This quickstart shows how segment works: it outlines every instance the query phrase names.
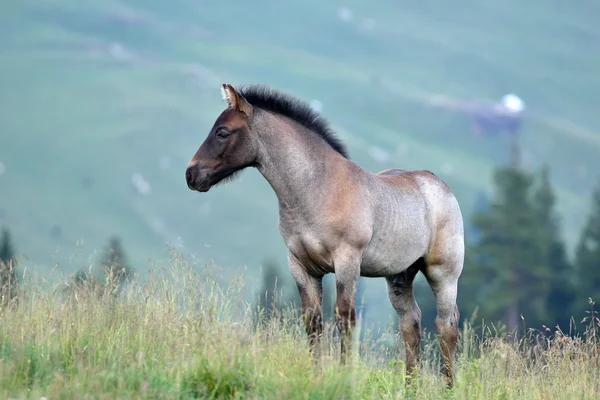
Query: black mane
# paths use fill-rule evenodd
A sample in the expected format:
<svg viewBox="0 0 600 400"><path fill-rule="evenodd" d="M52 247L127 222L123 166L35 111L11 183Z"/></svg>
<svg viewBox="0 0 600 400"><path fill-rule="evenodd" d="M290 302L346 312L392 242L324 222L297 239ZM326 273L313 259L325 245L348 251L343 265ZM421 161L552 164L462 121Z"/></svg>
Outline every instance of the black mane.
<svg viewBox="0 0 600 400"><path fill-rule="evenodd" d="M319 113L315 112L309 104L288 94L283 93L277 90L269 88L263 85L246 85L236 90L252 105L275 113L280 114L293 120L310 130L314 132L323 139L336 151L346 158L349 158L348 152L344 143L337 137L335 132L330 128L329 124Z"/></svg>

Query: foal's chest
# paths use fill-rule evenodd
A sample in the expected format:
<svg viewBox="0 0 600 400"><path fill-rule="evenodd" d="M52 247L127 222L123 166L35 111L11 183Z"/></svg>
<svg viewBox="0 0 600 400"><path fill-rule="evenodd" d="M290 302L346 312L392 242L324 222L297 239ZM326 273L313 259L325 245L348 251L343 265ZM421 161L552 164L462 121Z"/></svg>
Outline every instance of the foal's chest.
<svg viewBox="0 0 600 400"><path fill-rule="evenodd" d="M318 236L304 233L306 234L292 236L286 241L290 252L310 271L316 274L334 273L333 252L331 246Z"/></svg>
<svg viewBox="0 0 600 400"><path fill-rule="evenodd" d="M318 275L334 272L333 261L333 252L335 248L335 235L330 235L324 227L318 226L306 226L303 222L288 220L280 220L280 231L288 249L302 264L306 268L311 272Z"/></svg>

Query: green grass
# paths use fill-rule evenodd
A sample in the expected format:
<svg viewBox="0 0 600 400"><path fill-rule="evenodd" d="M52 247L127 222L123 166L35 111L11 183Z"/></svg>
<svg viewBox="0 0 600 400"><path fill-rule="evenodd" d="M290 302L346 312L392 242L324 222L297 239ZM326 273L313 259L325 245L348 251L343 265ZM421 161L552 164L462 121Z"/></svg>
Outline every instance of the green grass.
<svg viewBox="0 0 600 400"><path fill-rule="evenodd" d="M461 334L457 359L457 385L450 391L446 390L439 370L440 361L435 336L426 334L422 346L422 364L411 386L405 387L402 346L398 336L389 328L377 340L367 331L351 362L345 366L338 365L338 344L331 322L327 321L321 363L314 365L307 348L304 332L291 308L283 310L282 319L265 319L263 313L243 301L242 294L247 289L241 276L224 285L220 269L187 260L174 251L170 262L155 265L147 280L135 280L123 291L117 291L109 284L76 287L68 282L52 283L26 274L18 299L0 308L0 397L5 398L188 398L385 399L410 398L499 399L515 398L544 399L559 395L561 399L592 399L600 395L600 354L597 318L588 322L586 333L572 338L558 333L551 339L540 339L531 332L515 343L501 330L471 326L466 320Z"/></svg>

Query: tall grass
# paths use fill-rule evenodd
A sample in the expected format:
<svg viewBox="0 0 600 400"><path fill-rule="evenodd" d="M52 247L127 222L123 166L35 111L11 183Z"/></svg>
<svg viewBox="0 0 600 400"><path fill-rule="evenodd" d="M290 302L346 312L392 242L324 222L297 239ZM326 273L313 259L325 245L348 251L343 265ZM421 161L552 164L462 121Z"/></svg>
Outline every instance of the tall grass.
<svg viewBox="0 0 600 400"><path fill-rule="evenodd" d="M433 335L426 336L423 346L423 362L418 376L408 388L404 385L401 339L390 332L377 338L367 331L352 362L343 367L336 362L338 344L329 323L324 343L322 363L314 363L309 355L303 329L291 308L283 311L282 318L268 318L240 299L245 289L243 279L223 283L212 268L195 265L174 254L168 265L153 272L143 281L135 280L124 290L107 282L100 285L75 285L69 281L49 287L37 278L26 279L16 301L3 305L0 311L0 398L164 398L327 399L446 398L469 399L489 398L566 399L588 399L600 397L600 356L597 333L599 321L591 312L587 331L581 336L571 337L558 332L549 339L531 333L518 340L484 327L474 328L466 322L462 331L457 363L457 386L452 390L445 390L439 368L438 345Z"/></svg>

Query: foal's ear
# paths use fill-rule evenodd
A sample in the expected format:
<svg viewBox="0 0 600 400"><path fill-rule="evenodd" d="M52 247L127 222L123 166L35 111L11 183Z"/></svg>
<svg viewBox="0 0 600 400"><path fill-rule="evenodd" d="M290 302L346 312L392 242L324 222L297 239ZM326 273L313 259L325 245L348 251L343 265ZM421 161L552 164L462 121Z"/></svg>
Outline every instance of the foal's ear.
<svg viewBox="0 0 600 400"><path fill-rule="evenodd" d="M230 84L222 84L222 94L224 99L227 103L229 108L240 111L244 113L250 118L252 111L252 107L243 96L236 91Z"/></svg>

